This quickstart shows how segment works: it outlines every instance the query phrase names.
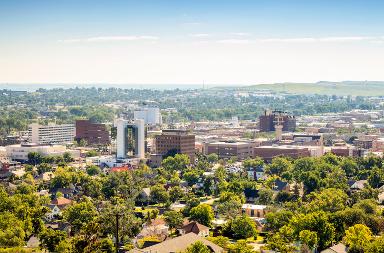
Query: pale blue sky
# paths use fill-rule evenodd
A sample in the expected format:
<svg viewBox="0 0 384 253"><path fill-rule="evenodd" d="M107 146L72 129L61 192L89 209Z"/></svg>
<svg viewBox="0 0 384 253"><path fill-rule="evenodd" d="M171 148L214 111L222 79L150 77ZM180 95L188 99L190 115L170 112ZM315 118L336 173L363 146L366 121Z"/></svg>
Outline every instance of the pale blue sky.
<svg viewBox="0 0 384 253"><path fill-rule="evenodd" d="M91 0L45 0L0 0L0 82L27 82L94 83L98 82L121 83L177 83L246 84L269 82L335 80L384 80L382 68L384 56L384 1L354 0L258 0L139 0L135 1Z"/></svg>

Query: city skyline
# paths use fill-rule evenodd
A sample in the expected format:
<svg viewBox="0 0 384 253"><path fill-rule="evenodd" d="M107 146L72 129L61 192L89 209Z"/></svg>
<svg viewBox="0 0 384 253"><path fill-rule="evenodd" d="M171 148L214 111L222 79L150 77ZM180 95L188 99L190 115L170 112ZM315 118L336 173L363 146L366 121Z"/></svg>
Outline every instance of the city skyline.
<svg viewBox="0 0 384 253"><path fill-rule="evenodd" d="M380 68L384 53L384 18L381 14L384 4L379 1L228 1L161 1L1 1L0 8L0 83L75 83L142 84L218 84L245 85L258 83L335 81L352 80L384 80L384 74Z"/></svg>

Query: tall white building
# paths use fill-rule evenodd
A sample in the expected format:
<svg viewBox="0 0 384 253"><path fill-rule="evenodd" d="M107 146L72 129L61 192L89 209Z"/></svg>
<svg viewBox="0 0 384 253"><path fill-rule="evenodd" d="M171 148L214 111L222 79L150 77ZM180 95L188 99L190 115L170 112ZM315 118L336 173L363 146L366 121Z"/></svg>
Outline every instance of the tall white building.
<svg viewBox="0 0 384 253"><path fill-rule="evenodd" d="M128 120L120 119L116 119L115 125L117 129L116 144L116 157L124 159L129 156L133 156L139 158L145 158L145 127L143 119L137 119L131 124Z"/></svg>
<svg viewBox="0 0 384 253"><path fill-rule="evenodd" d="M75 137L75 128L74 124L69 124L57 125L55 124L41 125L37 123L29 124L28 135L28 142L42 145L45 144L68 144L73 142Z"/></svg>
<svg viewBox="0 0 384 253"><path fill-rule="evenodd" d="M161 110L157 107L145 107L138 110L134 111L134 119L143 119L145 124L155 125L162 124L162 119L160 111Z"/></svg>

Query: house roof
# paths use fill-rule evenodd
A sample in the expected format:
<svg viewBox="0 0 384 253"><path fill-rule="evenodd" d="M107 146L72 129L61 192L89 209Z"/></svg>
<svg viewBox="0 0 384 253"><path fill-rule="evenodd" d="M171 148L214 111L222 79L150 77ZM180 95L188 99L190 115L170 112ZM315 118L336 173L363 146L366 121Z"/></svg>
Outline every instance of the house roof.
<svg viewBox="0 0 384 253"><path fill-rule="evenodd" d="M286 188L288 184L289 186L288 182L281 181L280 179L276 179L274 183L275 187L275 190L280 191L284 190L285 186Z"/></svg>
<svg viewBox="0 0 384 253"><path fill-rule="evenodd" d="M339 243L329 248L322 251L320 252L323 253L347 253L348 251L348 250L347 246L342 243Z"/></svg>
<svg viewBox="0 0 384 253"><path fill-rule="evenodd" d="M72 201L68 199L63 197L58 197L60 198L53 199L51 202L51 204L61 206L67 205L71 204Z"/></svg>
<svg viewBox="0 0 384 253"><path fill-rule="evenodd" d="M128 171L130 169L128 165L124 165L126 166L116 167L112 167L110 171L113 172L119 172Z"/></svg>
<svg viewBox="0 0 384 253"><path fill-rule="evenodd" d="M210 229L204 225L201 224L195 221L193 221L183 226L181 229L184 230L185 233L188 233L192 232L196 234L198 234L202 231L205 231Z"/></svg>
<svg viewBox="0 0 384 253"><path fill-rule="evenodd" d="M198 241L202 242L205 245L213 252L217 253L224 252L223 248L222 248L215 244L199 236L194 233L187 233L187 234L177 237L149 247L142 249L134 249L130 252L135 253L162 253L181 252L185 251L190 245Z"/></svg>

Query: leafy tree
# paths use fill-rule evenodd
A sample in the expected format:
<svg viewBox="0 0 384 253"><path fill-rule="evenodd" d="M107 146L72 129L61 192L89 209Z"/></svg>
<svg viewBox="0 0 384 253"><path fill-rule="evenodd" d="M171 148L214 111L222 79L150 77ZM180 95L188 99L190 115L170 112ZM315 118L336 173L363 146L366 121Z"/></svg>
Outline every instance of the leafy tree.
<svg viewBox="0 0 384 253"><path fill-rule="evenodd" d="M190 212L190 220L193 220L199 222L199 223L209 227L212 225L212 221L214 218L214 214L211 206L207 204L201 204L197 206L192 208Z"/></svg>
<svg viewBox="0 0 384 253"><path fill-rule="evenodd" d="M165 203L169 201L170 197L169 194L166 190L163 185L156 185L151 187L151 197L154 202L159 203L165 204Z"/></svg>
<svg viewBox="0 0 384 253"><path fill-rule="evenodd" d="M40 248L41 247L49 251L50 252L56 252L59 244L66 239L67 235L64 231L59 231L49 228L39 235L40 244Z"/></svg>
<svg viewBox="0 0 384 253"><path fill-rule="evenodd" d="M168 211L164 213L164 218L171 230L172 229L177 228L183 224L183 216L180 212L174 211Z"/></svg>
<svg viewBox="0 0 384 253"><path fill-rule="evenodd" d="M86 170L87 174L91 176L100 174L101 172L101 170L99 166L94 165L90 165L86 167Z"/></svg>
<svg viewBox="0 0 384 253"><path fill-rule="evenodd" d="M309 230L301 230L299 234L299 238L302 244L303 244L309 247L309 249L314 249L317 245L318 241L317 234L316 232L313 232Z"/></svg>
<svg viewBox="0 0 384 253"><path fill-rule="evenodd" d="M4 212L0 213L0 245L2 246L9 247L22 246L24 243L24 239L26 235L24 228L25 224L20 220L12 213L8 212Z"/></svg>
<svg viewBox="0 0 384 253"><path fill-rule="evenodd" d="M366 248L369 244L372 238L372 233L370 229L366 226L362 224L356 224L345 231L345 237L344 239L346 243L349 247L349 252L364 252L364 248Z"/></svg>
<svg viewBox="0 0 384 253"><path fill-rule="evenodd" d="M185 252L186 253L210 253L211 251L207 246L200 241L198 241L189 246Z"/></svg>
<svg viewBox="0 0 384 253"><path fill-rule="evenodd" d="M288 159L281 157L275 157L277 158L273 158L271 164L270 164L266 167L266 171L271 174L280 176L285 172L292 170L292 164Z"/></svg>
<svg viewBox="0 0 384 253"><path fill-rule="evenodd" d="M241 215L232 220L227 223L224 229L224 231L228 234L230 234L233 238L238 239L246 239L253 236L253 237L257 235L257 230L255 224L255 222L251 220L248 216L244 215Z"/></svg>
<svg viewBox="0 0 384 253"><path fill-rule="evenodd" d="M264 161L261 158L257 157L259 158L251 159L247 159L243 161L243 165L246 170L248 170L252 168L253 169L255 169L264 165Z"/></svg>
<svg viewBox="0 0 384 253"><path fill-rule="evenodd" d="M364 252L369 253L384 253L384 237L382 236L379 237L375 239L371 242L364 248Z"/></svg>
<svg viewBox="0 0 384 253"><path fill-rule="evenodd" d="M173 157L174 156L169 156L162 161L162 167L168 171L176 170L177 171L181 171L185 170L190 163L190 161L189 156L188 156L184 154L177 154Z"/></svg>
<svg viewBox="0 0 384 253"><path fill-rule="evenodd" d="M325 189L319 193L315 192L314 192L307 196L307 197L310 201L307 206L309 210L313 211L320 210L327 212L334 212L339 211L344 209L346 205L348 197L346 193L339 189L329 188L330 189Z"/></svg>
<svg viewBox="0 0 384 253"><path fill-rule="evenodd" d="M271 189L265 188L261 188L258 193L259 196L258 201L260 204L264 204L267 205L271 203L273 199L273 191Z"/></svg>
<svg viewBox="0 0 384 253"><path fill-rule="evenodd" d="M207 155L207 159L209 163L216 163L218 161L219 157L216 153L212 153L212 154Z"/></svg>
<svg viewBox="0 0 384 253"><path fill-rule="evenodd" d="M185 195L184 192L180 186L176 186L172 187L169 191L169 196L171 201L174 202L180 199Z"/></svg>
<svg viewBox="0 0 384 253"><path fill-rule="evenodd" d="M235 244L230 245L228 248L228 252L231 253L254 253L257 252L253 250L253 246L246 244L248 243L244 240L237 240Z"/></svg>
<svg viewBox="0 0 384 253"><path fill-rule="evenodd" d="M41 163L42 161L42 157L40 153L35 152L32 152L28 153L28 163L33 165L35 166Z"/></svg>
<svg viewBox="0 0 384 253"><path fill-rule="evenodd" d="M78 232L85 226L95 217L97 213L95 208L91 201L87 199L85 199L81 201L81 202L70 205L69 207L64 210L63 215L66 221L70 223L72 227L72 231L77 232Z"/></svg>
<svg viewBox="0 0 384 253"><path fill-rule="evenodd" d="M74 159L71 154L72 153L67 152L66 151L63 155L64 162L69 163L69 162L73 162L74 160Z"/></svg>

